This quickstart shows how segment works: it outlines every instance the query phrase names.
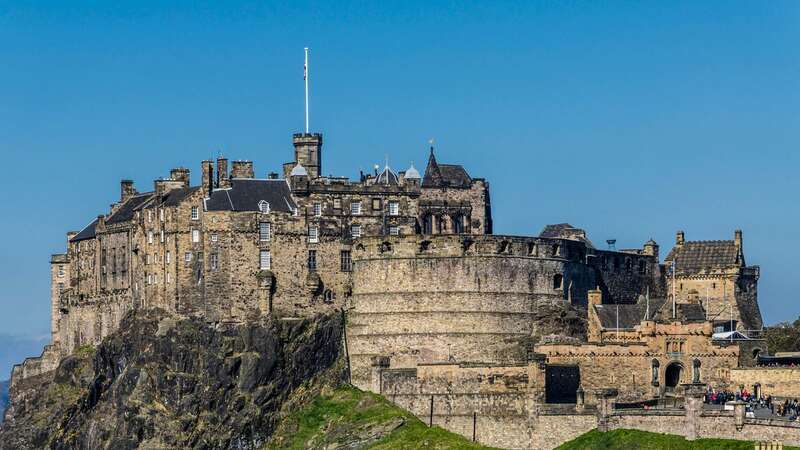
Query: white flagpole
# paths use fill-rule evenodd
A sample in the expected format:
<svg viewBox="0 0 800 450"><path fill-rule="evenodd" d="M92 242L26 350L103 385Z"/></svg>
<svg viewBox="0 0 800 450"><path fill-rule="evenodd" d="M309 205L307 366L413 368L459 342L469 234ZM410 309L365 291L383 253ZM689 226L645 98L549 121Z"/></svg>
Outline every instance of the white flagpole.
<svg viewBox="0 0 800 450"><path fill-rule="evenodd" d="M305 97L305 132L309 134L309 90L308 85L309 81L308 64L308 54L309 48L305 46L304 51L305 54L304 67Z"/></svg>

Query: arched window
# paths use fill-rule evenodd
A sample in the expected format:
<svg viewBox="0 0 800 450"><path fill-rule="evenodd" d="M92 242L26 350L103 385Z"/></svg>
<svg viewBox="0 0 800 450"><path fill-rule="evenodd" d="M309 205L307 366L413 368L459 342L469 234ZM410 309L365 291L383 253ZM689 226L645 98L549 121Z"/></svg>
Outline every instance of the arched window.
<svg viewBox="0 0 800 450"><path fill-rule="evenodd" d="M333 303L334 299L334 297L333 293L330 289L326 289L323 294L323 301L326 303Z"/></svg>
<svg viewBox="0 0 800 450"><path fill-rule="evenodd" d="M553 277L553 289L562 289L563 287L563 276L560 274L555 274Z"/></svg>
<svg viewBox="0 0 800 450"><path fill-rule="evenodd" d="M693 383L700 383L700 374L701 362L698 358L693 361Z"/></svg>
<svg viewBox="0 0 800 450"><path fill-rule="evenodd" d="M453 233L458 234L464 233L464 216L460 215L455 215L452 219L452 229Z"/></svg>

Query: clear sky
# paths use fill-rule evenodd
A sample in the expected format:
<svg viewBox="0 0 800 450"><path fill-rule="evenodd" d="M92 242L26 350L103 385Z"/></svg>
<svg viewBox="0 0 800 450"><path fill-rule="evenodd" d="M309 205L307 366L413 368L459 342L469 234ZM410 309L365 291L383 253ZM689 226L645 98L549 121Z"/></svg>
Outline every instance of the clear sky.
<svg viewBox="0 0 800 450"><path fill-rule="evenodd" d="M596 244L615 237L619 247L639 247L651 236L662 245L662 258L673 244L676 229L685 229L687 239L732 239L734 228L743 228L748 263L761 265L760 301L767 323L797 318L800 308L797 286L800 210L798 206L800 156L800 1L511 2L235 2L65 2L0 0L0 190L3 194L0 230L4 243L0 259L0 334L34 337L49 333L48 258L65 249L65 231L79 229L118 198L120 178L133 178L139 190L150 190L153 180L179 164L191 168L196 182L200 160L222 152L230 158L253 159L260 177L292 158L291 133L303 129L302 47L311 46L311 130L325 133L324 172L354 177L388 155L391 166L404 170L412 160L423 170L429 138L436 138L439 161L464 164L472 175L490 180L496 233L537 234L545 224L566 221L586 229Z"/></svg>

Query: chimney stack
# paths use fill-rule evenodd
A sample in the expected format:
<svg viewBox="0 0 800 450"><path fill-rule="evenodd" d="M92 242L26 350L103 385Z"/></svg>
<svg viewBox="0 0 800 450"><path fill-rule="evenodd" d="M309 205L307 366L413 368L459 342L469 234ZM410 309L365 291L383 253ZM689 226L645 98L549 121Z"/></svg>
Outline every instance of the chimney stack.
<svg viewBox="0 0 800 450"><path fill-rule="evenodd" d="M685 236L684 231L680 230L679 230L676 235L676 246L683 246L683 245L685 241Z"/></svg>
<svg viewBox="0 0 800 450"><path fill-rule="evenodd" d="M121 191L120 202L124 202L133 196L137 194L137 192L134 186L134 181L127 179L125 179L120 181Z"/></svg>
<svg viewBox="0 0 800 450"><path fill-rule="evenodd" d="M220 156L217 160L217 179L216 186L220 188L230 188L230 183L228 167L228 159Z"/></svg>
<svg viewBox="0 0 800 450"><path fill-rule="evenodd" d="M598 305L602 304L602 292L599 288L593 289L588 291L588 301L589 305Z"/></svg>
<svg viewBox="0 0 800 450"><path fill-rule="evenodd" d="M244 160L238 160L232 162L231 178L243 178L250 179L254 178L253 162Z"/></svg>
<svg viewBox="0 0 800 450"><path fill-rule="evenodd" d="M188 188L190 185L190 170L187 168L180 167L174 168L170 171L170 180L181 182L183 187Z"/></svg>
<svg viewBox="0 0 800 450"><path fill-rule="evenodd" d="M201 186L205 197L210 197L213 190L214 179L213 178L213 161L209 160L204 160L201 162L202 178Z"/></svg>
<svg viewBox="0 0 800 450"><path fill-rule="evenodd" d="M740 249L742 248L743 241L742 240L742 230L735 230L734 237L735 246Z"/></svg>

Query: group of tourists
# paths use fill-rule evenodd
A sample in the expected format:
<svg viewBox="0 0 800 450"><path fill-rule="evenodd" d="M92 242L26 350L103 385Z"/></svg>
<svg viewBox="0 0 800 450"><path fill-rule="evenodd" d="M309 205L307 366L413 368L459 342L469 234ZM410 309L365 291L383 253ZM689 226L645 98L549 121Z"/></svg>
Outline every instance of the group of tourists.
<svg viewBox="0 0 800 450"><path fill-rule="evenodd" d="M800 420L800 402L796 399L784 399L783 402L777 401L770 395L766 396L762 394L757 396L750 392L745 388L735 392L727 390L719 390L709 388L704 395L704 403L715 405L724 405L730 401L740 401L745 403L747 415L752 417L756 409L769 409L771 414L787 418L790 420Z"/></svg>

